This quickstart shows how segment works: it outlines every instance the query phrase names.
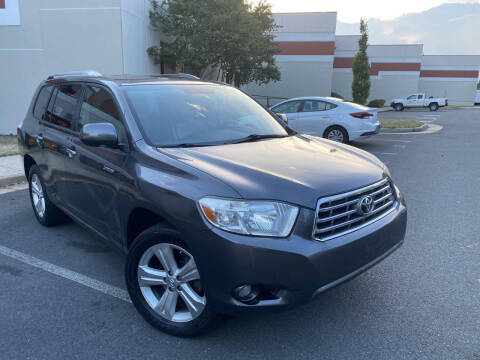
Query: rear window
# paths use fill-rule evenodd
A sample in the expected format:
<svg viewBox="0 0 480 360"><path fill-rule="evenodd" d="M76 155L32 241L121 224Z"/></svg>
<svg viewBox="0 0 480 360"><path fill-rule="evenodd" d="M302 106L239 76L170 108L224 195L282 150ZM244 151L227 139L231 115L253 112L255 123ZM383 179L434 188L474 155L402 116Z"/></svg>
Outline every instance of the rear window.
<svg viewBox="0 0 480 360"><path fill-rule="evenodd" d="M53 90L53 86L44 86L40 91L38 95L34 106L33 113L34 117L40 120L45 112L46 107L50 99Z"/></svg>
<svg viewBox="0 0 480 360"><path fill-rule="evenodd" d="M346 101L342 101L342 103L349 105L356 108L360 110L366 110L370 109L369 107L358 104L352 102Z"/></svg>

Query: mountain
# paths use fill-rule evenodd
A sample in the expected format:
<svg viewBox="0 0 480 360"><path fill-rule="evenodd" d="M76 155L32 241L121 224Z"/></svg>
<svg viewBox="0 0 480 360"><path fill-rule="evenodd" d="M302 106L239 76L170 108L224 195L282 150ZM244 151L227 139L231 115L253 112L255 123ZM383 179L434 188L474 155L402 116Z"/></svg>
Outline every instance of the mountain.
<svg viewBox="0 0 480 360"><path fill-rule="evenodd" d="M424 43L424 54L476 54L480 54L480 3L446 3L419 13L411 13L400 16L392 20L368 19L369 39L370 44L402 44ZM358 34L359 24L344 23L337 21L337 35L343 35Z"/></svg>

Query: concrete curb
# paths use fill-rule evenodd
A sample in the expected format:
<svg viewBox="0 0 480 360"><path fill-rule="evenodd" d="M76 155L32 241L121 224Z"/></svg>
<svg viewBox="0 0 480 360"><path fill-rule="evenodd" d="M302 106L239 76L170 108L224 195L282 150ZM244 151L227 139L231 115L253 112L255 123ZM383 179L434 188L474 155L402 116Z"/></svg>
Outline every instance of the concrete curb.
<svg viewBox="0 0 480 360"><path fill-rule="evenodd" d="M388 112L393 110L393 108L389 107L385 107L381 108L377 108L377 113L379 113Z"/></svg>
<svg viewBox="0 0 480 360"><path fill-rule="evenodd" d="M0 187L3 187L14 184L21 183L26 181L26 179L24 175L15 175L17 176L12 176L4 177L0 178Z"/></svg>
<svg viewBox="0 0 480 360"><path fill-rule="evenodd" d="M400 133L415 132L419 132L424 131L428 129L428 124L421 125L423 126L412 128L380 128L380 132L383 133Z"/></svg>

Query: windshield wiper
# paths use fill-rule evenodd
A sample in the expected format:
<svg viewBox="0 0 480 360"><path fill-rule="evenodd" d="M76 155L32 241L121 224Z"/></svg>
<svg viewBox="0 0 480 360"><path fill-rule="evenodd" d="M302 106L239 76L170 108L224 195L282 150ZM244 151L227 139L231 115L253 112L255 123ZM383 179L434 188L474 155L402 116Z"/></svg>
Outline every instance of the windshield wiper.
<svg viewBox="0 0 480 360"><path fill-rule="evenodd" d="M258 134L252 134L240 139L231 141L232 144L248 142L252 142L264 139L275 138L281 138L288 137L289 135L269 134L262 135Z"/></svg>
<svg viewBox="0 0 480 360"><path fill-rule="evenodd" d="M171 145L159 146L161 148L175 148L179 147L180 148L194 147L198 147L213 146L222 144L220 143L182 143L180 144L175 144Z"/></svg>

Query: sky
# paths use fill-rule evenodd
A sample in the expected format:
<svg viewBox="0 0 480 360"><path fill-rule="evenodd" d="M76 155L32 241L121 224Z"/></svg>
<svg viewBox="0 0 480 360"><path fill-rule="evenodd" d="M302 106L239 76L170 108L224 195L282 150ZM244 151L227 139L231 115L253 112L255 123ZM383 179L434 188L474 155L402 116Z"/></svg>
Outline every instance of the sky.
<svg viewBox="0 0 480 360"><path fill-rule="evenodd" d="M272 12L292 12L337 11L337 19L342 22L357 23L361 17L370 18L378 18L382 20L389 20L407 13L414 13L424 11L446 2L465 3L480 3L480 0L460 0L456 1L434 0L337 0L333 1L317 0L267 0L272 6Z"/></svg>

